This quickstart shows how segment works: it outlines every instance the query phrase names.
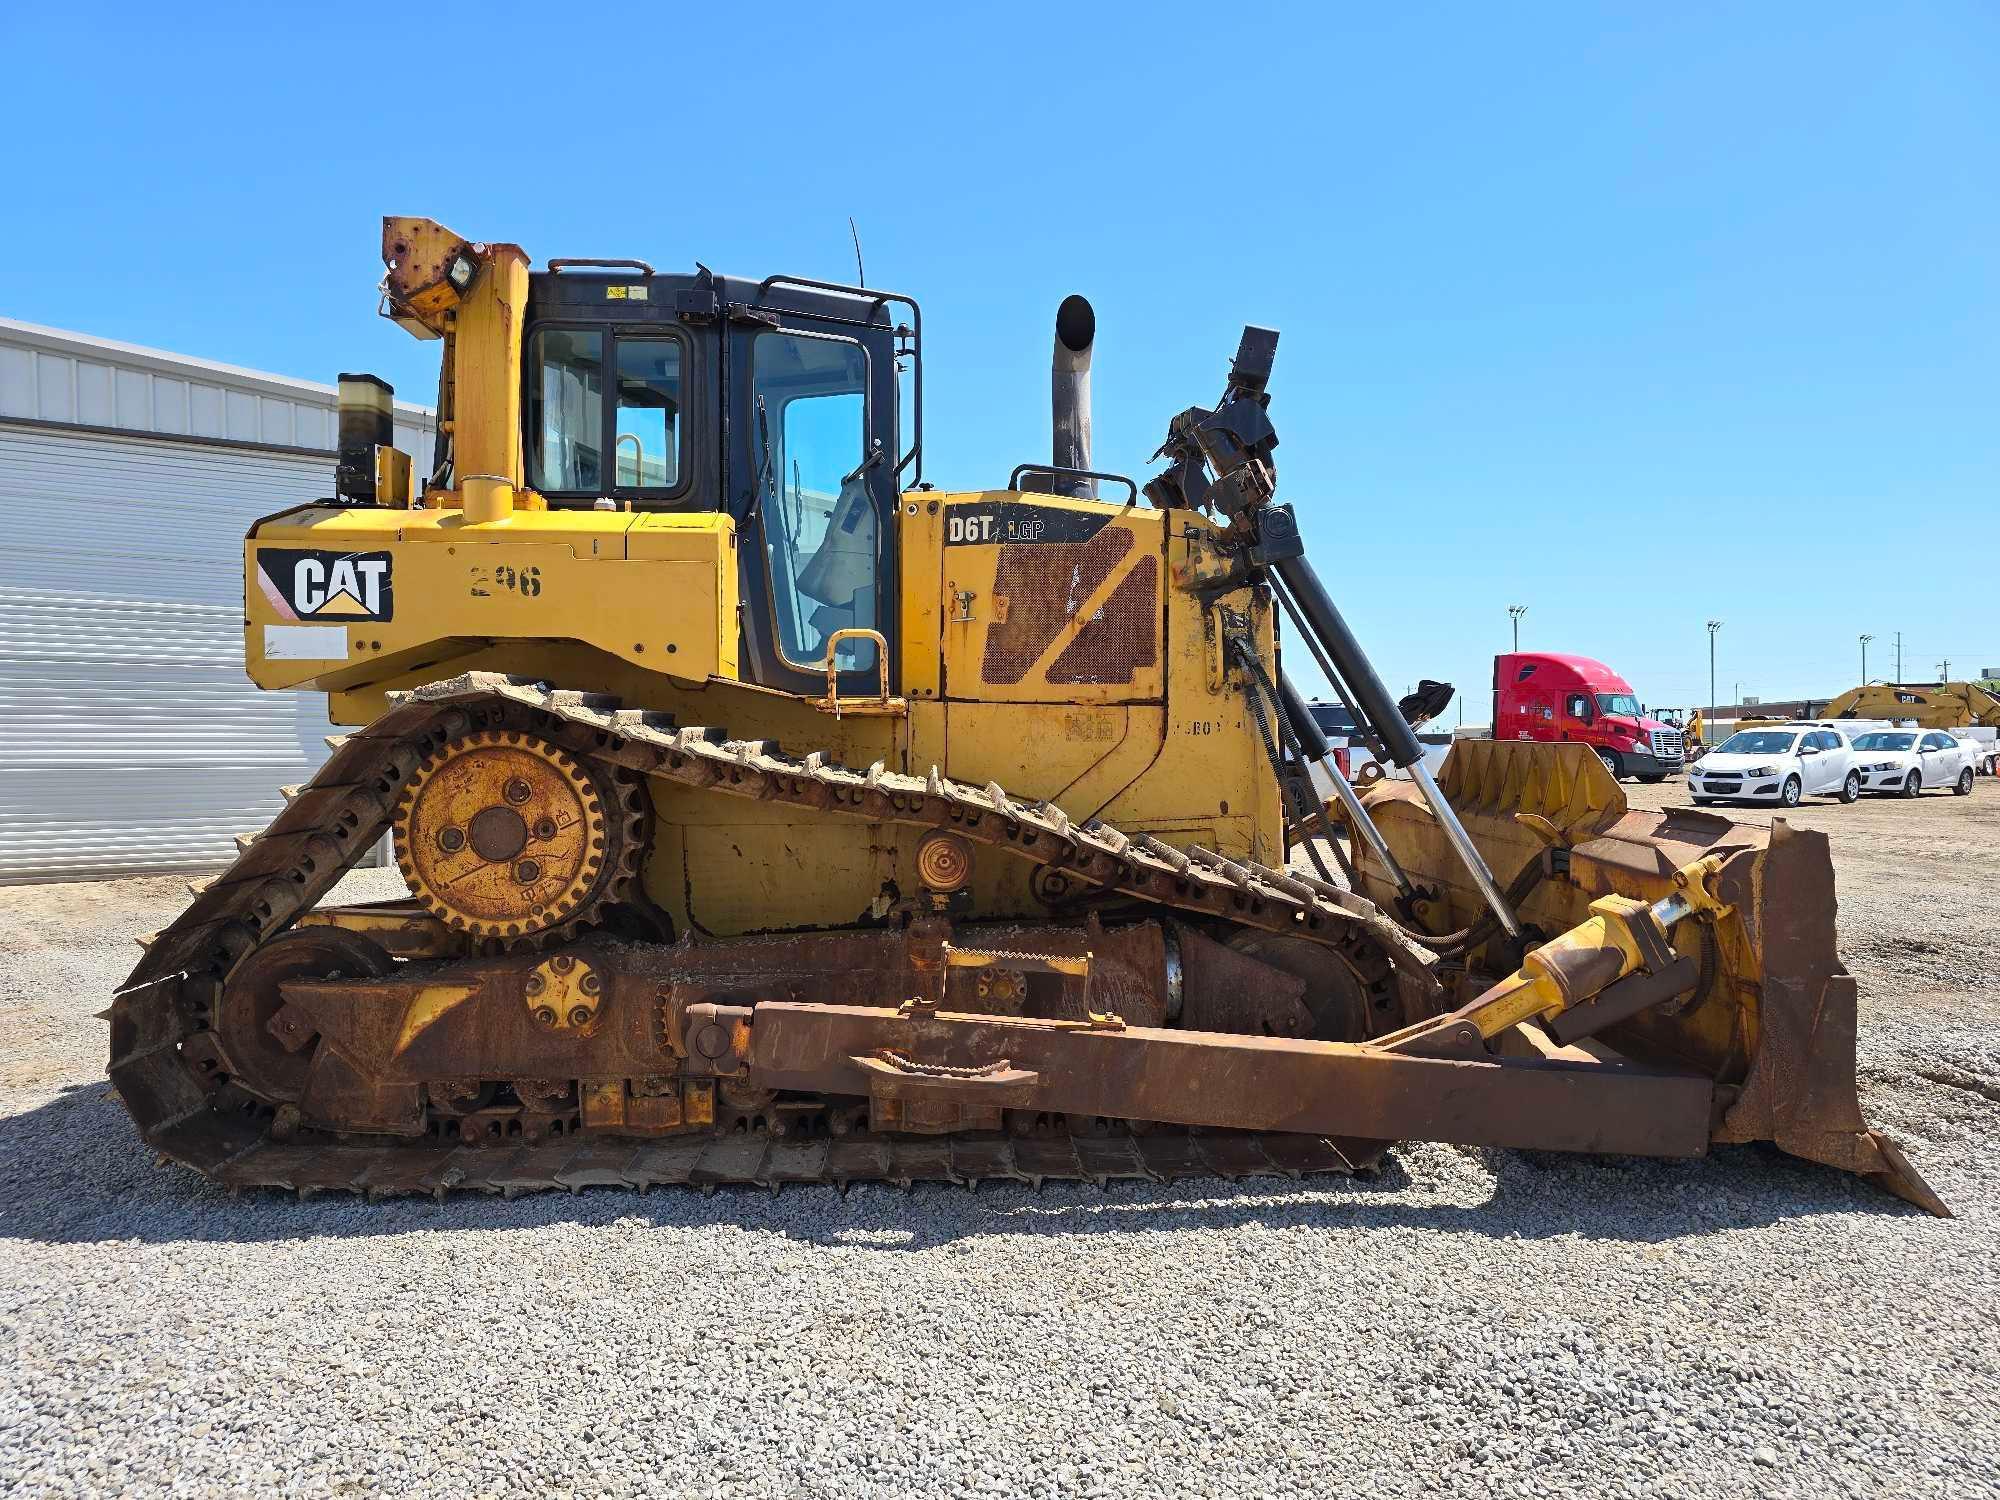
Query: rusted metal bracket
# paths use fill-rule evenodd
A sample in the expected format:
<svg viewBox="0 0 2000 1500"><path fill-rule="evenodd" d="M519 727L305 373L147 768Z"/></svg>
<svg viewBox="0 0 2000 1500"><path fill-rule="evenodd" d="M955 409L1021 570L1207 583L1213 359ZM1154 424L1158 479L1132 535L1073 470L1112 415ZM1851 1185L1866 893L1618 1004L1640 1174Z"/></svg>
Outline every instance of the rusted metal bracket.
<svg viewBox="0 0 2000 1500"><path fill-rule="evenodd" d="M1695 961L1686 957L1672 957L1655 971L1631 975L1612 983L1592 998L1544 1021L1548 1033L1558 1044L1567 1045L1591 1036L1656 1005L1693 990L1699 973Z"/></svg>
<svg viewBox="0 0 2000 1500"><path fill-rule="evenodd" d="M469 949L468 939L445 924L413 898L387 902L319 908L302 913L295 924L302 927L321 926L352 932L372 940L392 957L418 959L461 957Z"/></svg>
<svg viewBox="0 0 2000 1500"><path fill-rule="evenodd" d="M850 627L836 630L828 636L825 645L826 696L809 701L813 708L833 714L836 719L848 714L867 716L901 716L907 714L907 700L891 696L888 647L884 636L874 629ZM838 685L839 669L837 655L839 644L847 640L865 640L874 644L878 673L878 692L874 697L841 698Z"/></svg>
<svg viewBox="0 0 2000 1500"><path fill-rule="evenodd" d="M897 1048L885 1047L868 1054L853 1056L848 1060L867 1077L870 1098L905 1098L948 1095L975 1099L983 1105L1025 1102L1039 1077L1034 1072L1016 1068L1006 1058L985 1064L961 1067L920 1062Z"/></svg>
<svg viewBox="0 0 2000 1500"><path fill-rule="evenodd" d="M898 1013L907 1017L936 1014L941 1008L950 971L993 969L1016 975L1031 973L1054 974L1082 981L1081 1003L1086 1019L1057 1021L1050 1024L1073 1030L1123 1030L1126 1024L1121 1016L1092 1008L1091 995L1094 954L1088 951L1074 955L978 950L958 947L947 941L942 946L942 964L937 968L935 998L922 1006L915 1000L905 1003Z"/></svg>

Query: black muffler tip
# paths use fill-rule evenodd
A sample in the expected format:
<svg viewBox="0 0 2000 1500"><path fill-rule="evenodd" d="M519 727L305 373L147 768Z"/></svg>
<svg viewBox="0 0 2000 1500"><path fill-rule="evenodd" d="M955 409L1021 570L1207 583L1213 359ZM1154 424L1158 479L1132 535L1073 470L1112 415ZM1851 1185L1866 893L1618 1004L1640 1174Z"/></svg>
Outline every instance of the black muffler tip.
<svg viewBox="0 0 2000 1500"><path fill-rule="evenodd" d="M1083 356L1085 368L1094 342L1096 327L1094 308L1088 299L1079 294L1071 294L1065 298L1059 306L1056 317L1055 334L1059 346L1073 356Z"/></svg>

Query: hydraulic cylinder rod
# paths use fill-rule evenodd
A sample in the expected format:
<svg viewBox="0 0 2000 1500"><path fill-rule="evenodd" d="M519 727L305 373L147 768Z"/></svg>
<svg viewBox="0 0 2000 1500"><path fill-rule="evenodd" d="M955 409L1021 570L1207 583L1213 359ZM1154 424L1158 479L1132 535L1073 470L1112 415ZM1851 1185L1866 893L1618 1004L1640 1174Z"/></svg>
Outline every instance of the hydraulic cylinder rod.
<svg viewBox="0 0 2000 1500"><path fill-rule="evenodd" d="M1316 637L1339 671L1347 690L1345 700L1382 741L1390 761L1400 769L1422 760L1421 745L1321 583L1310 563L1302 556L1277 561L1272 569L1292 598L1309 631Z"/></svg>
<svg viewBox="0 0 2000 1500"><path fill-rule="evenodd" d="M1399 891L1408 896L1414 893L1414 884L1395 857L1381 832L1363 806L1353 786L1341 769L1326 738L1288 675L1281 675L1279 685L1286 716L1306 756L1327 774L1350 821L1389 873Z"/></svg>
<svg viewBox="0 0 2000 1500"><path fill-rule="evenodd" d="M1493 914L1510 937L1520 937L1521 926L1487 864L1422 760L1422 747L1307 560L1300 555L1274 562L1273 571L1280 598L1290 595L1288 605L1309 636L1317 640L1338 673L1335 684L1359 720L1368 725L1385 748L1392 763L1408 772Z"/></svg>

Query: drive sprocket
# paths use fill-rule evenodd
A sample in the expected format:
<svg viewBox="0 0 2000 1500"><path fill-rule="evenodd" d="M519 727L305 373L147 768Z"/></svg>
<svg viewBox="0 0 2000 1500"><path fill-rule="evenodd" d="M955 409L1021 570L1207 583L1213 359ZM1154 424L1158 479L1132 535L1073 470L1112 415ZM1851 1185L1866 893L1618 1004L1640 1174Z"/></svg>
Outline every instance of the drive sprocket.
<svg viewBox="0 0 2000 1500"><path fill-rule="evenodd" d="M394 817L394 841L398 865L413 894L434 916L459 932L517 947L564 931L604 903L617 900L636 872L643 834L638 787L603 777L560 747L532 733L486 728L449 741L424 759L404 789Z"/></svg>

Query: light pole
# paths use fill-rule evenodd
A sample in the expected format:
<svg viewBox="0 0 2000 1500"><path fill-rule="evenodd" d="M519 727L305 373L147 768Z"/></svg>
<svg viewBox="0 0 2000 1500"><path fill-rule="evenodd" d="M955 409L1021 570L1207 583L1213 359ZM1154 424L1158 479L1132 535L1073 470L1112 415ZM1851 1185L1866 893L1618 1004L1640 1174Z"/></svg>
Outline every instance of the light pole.
<svg viewBox="0 0 2000 1500"><path fill-rule="evenodd" d="M1709 637L1710 653L1710 694L1709 717L1711 724L1714 720L1716 713L1716 636L1724 622L1718 619L1709 619L1706 624Z"/></svg>
<svg viewBox="0 0 2000 1500"><path fill-rule="evenodd" d="M1867 666L1867 644L1874 639L1873 634L1863 633L1859 637L1861 656L1861 683L1865 687L1868 681Z"/></svg>
<svg viewBox="0 0 2000 1500"><path fill-rule="evenodd" d="M1511 621L1513 633L1513 650L1518 654L1519 646L1519 630L1521 617L1527 612L1528 606L1517 604L1508 606L1508 612Z"/></svg>

